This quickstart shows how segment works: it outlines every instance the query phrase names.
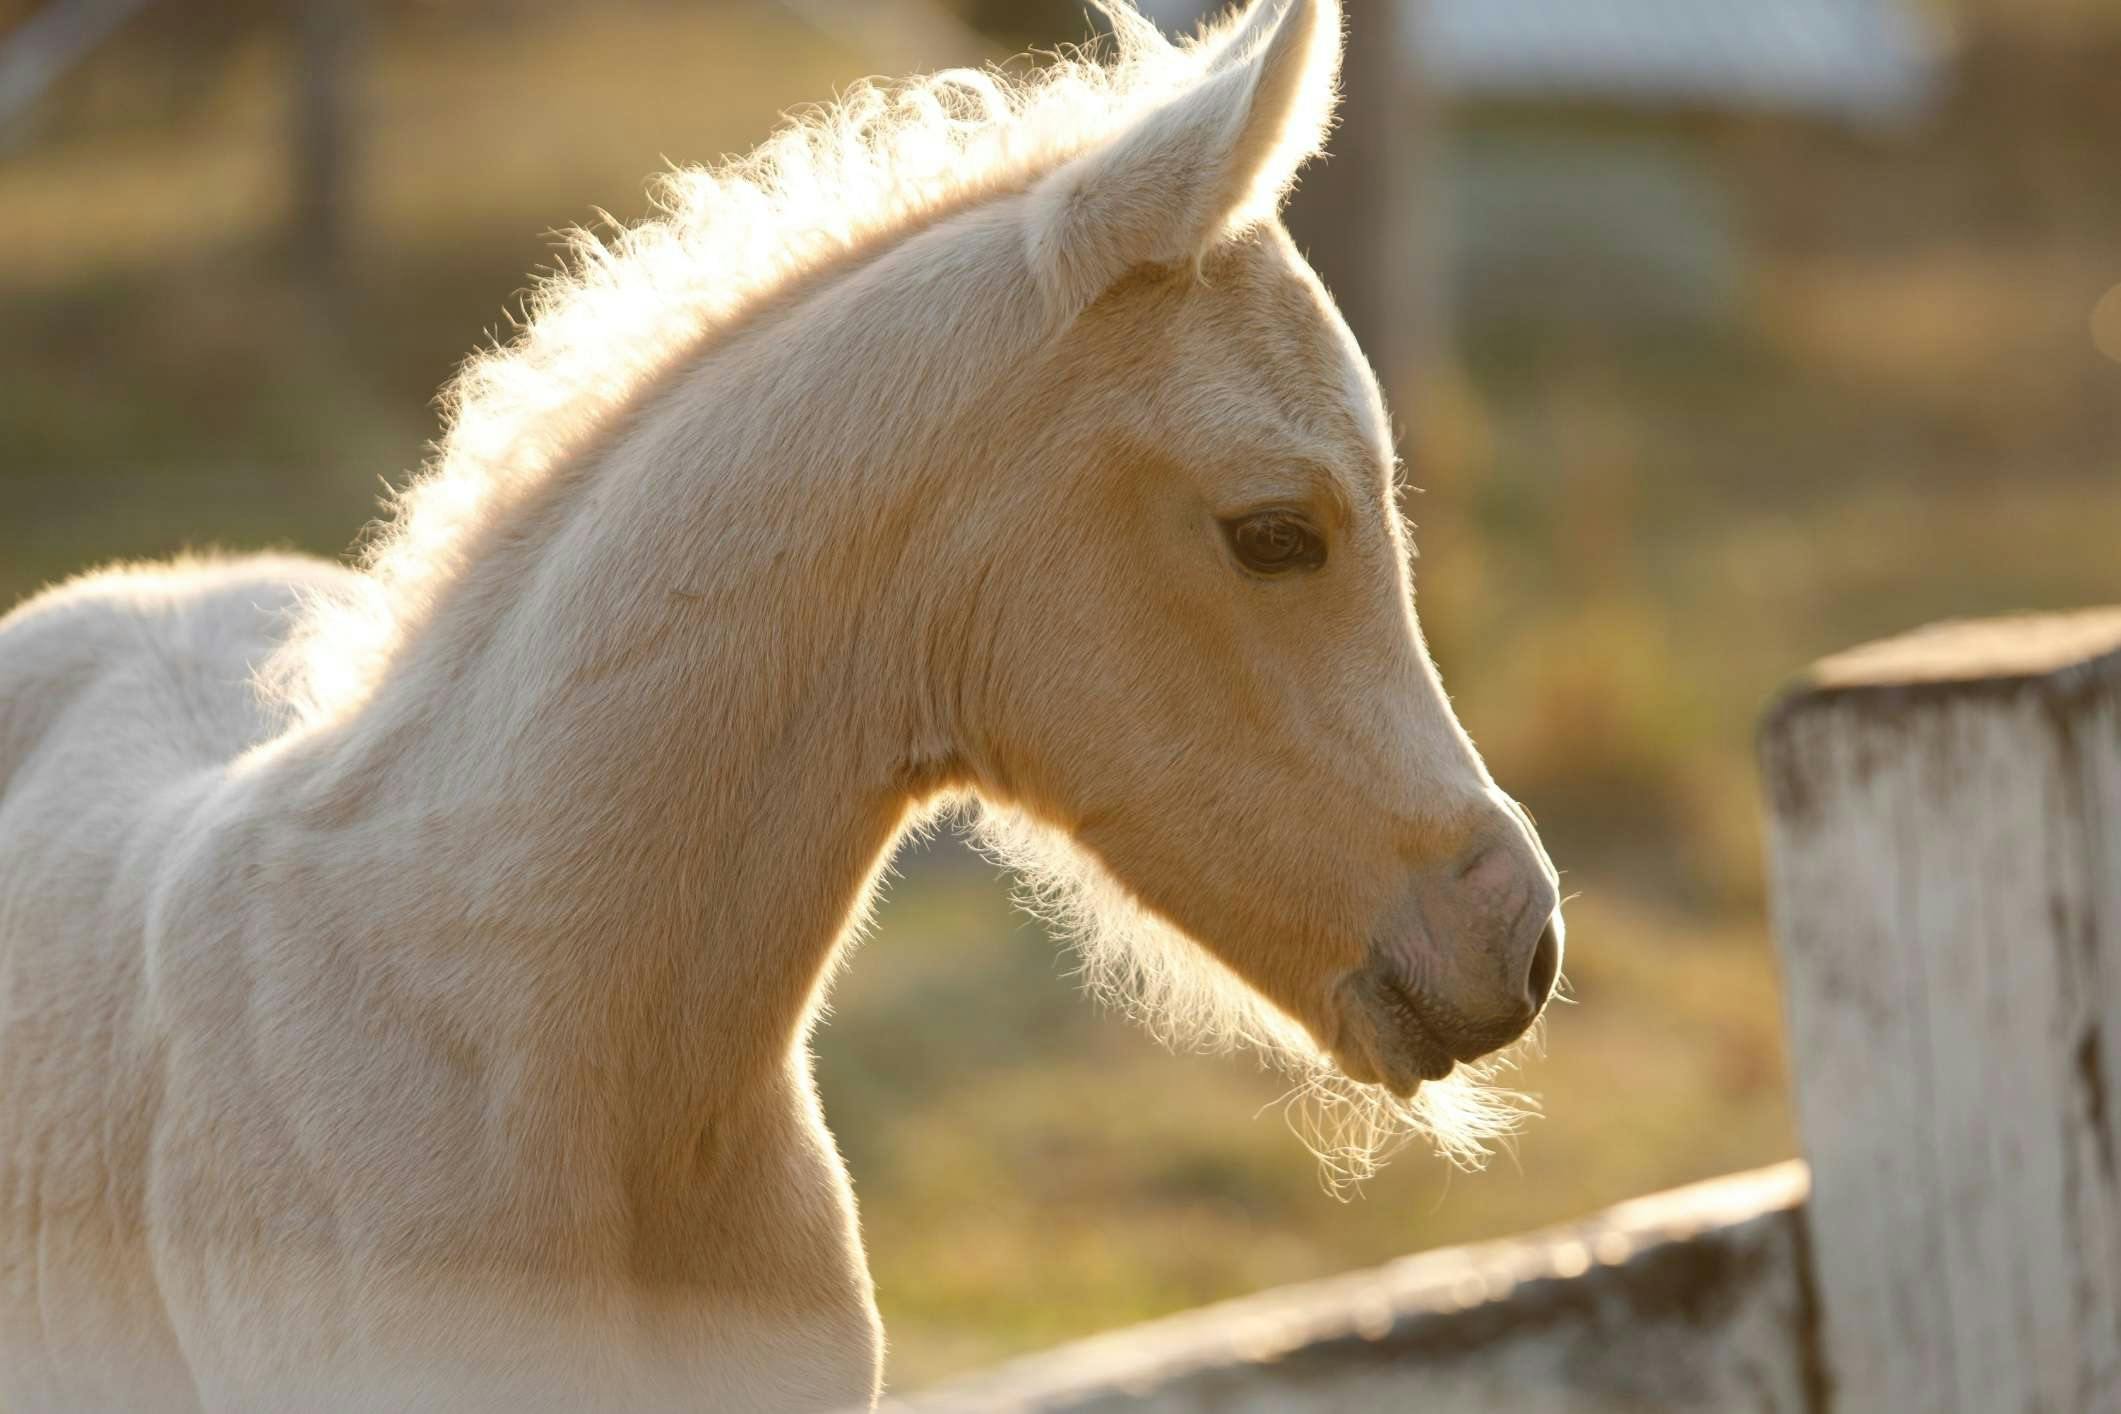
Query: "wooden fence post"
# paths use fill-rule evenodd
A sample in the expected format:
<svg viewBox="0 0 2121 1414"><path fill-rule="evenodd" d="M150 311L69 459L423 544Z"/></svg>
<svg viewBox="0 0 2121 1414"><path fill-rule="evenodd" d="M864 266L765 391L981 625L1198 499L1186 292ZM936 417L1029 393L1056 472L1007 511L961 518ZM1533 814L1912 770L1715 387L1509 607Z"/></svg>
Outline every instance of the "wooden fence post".
<svg viewBox="0 0 2121 1414"><path fill-rule="evenodd" d="M1833 1409L1979 1413L2121 1410L2121 928L2121 610L1945 625L1825 660L1769 714L1761 739L1771 805L1772 904L1783 957L1794 1083L1814 1184L1808 1214L1825 1380Z"/></svg>

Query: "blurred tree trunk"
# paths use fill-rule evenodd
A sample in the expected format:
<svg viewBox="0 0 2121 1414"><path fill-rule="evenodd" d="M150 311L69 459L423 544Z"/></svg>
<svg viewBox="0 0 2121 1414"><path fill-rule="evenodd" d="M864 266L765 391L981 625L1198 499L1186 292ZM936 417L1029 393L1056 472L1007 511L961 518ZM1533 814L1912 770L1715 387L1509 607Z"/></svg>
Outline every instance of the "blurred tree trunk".
<svg viewBox="0 0 2121 1414"><path fill-rule="evenodd" d="M357 90L363 45L362 0L292 0L297 59L294 97L291 249L297 269L316 293L333 302L343 293L347 278L357 153Z"/></svg>

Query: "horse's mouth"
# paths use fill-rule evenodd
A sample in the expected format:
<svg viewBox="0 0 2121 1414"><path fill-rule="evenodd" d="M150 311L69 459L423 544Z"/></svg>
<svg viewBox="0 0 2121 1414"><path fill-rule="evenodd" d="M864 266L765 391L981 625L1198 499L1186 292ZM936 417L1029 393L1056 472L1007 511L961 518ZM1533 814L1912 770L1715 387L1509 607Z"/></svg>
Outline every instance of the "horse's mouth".
<svg viewBox="0 0 2121 1414"><path fill-rule="evenodd" d="M1357 1082L1380 1085L1402 1098L1413 1096L1423 1082L1445 1079L1454 1071L1456 1060L1427 1025L1422 1001L1384 971L1371 966L1349 976L1340 987L1341 1023L1335 1058L1342 1071Z"/></svg>

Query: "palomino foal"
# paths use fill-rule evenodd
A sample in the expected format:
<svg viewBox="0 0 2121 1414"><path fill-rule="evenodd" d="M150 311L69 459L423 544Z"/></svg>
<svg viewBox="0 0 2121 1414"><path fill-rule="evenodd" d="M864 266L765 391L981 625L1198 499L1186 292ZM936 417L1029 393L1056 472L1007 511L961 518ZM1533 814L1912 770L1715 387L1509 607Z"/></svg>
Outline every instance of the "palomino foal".
<svg viewBox="0 0 2121 1414"><path fill-rule="evenodd" d="M1327 125L1339 36L1333 0L1263 0L1224 29L1177 48L1123 9L1115 58L1066 60L1022 81L966 72L857 95L733 167L678 178L671 216L630 233L543 297L522 340L467 371L444 445L361 573L285 558L114 569L53 590L0 621L0 1402L7 1410L784 1409L866 1404L879 1388L880 1333L848 1183L813 1096L805 1039L838 951L900 831L938 799L974 797L1092 953L1159 1023L1272 1046L1361 1119L1354 1159L1404 1121L1455 1144L1479 1137L1464 1065L1519 1036L1546 1001L1561 951L1553 870L1450 714L1416 628L1379 394L1358 349L1276 221L1278 201Z"/></svg>

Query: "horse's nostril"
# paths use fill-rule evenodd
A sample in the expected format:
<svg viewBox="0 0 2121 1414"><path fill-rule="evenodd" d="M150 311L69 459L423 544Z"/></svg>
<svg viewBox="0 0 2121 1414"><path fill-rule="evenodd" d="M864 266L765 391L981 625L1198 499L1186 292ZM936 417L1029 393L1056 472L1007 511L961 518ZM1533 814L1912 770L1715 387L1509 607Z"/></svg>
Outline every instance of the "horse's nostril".
<svg viewBox="0 0 2121 1414"><path fill-rule="evenodd" d="M1531 960L1527 978L1527 995L1534 1014L1544 1007L1556 982L1562 958L1562 944L1557 913L1549 916L1539 937Z"/></svg>

